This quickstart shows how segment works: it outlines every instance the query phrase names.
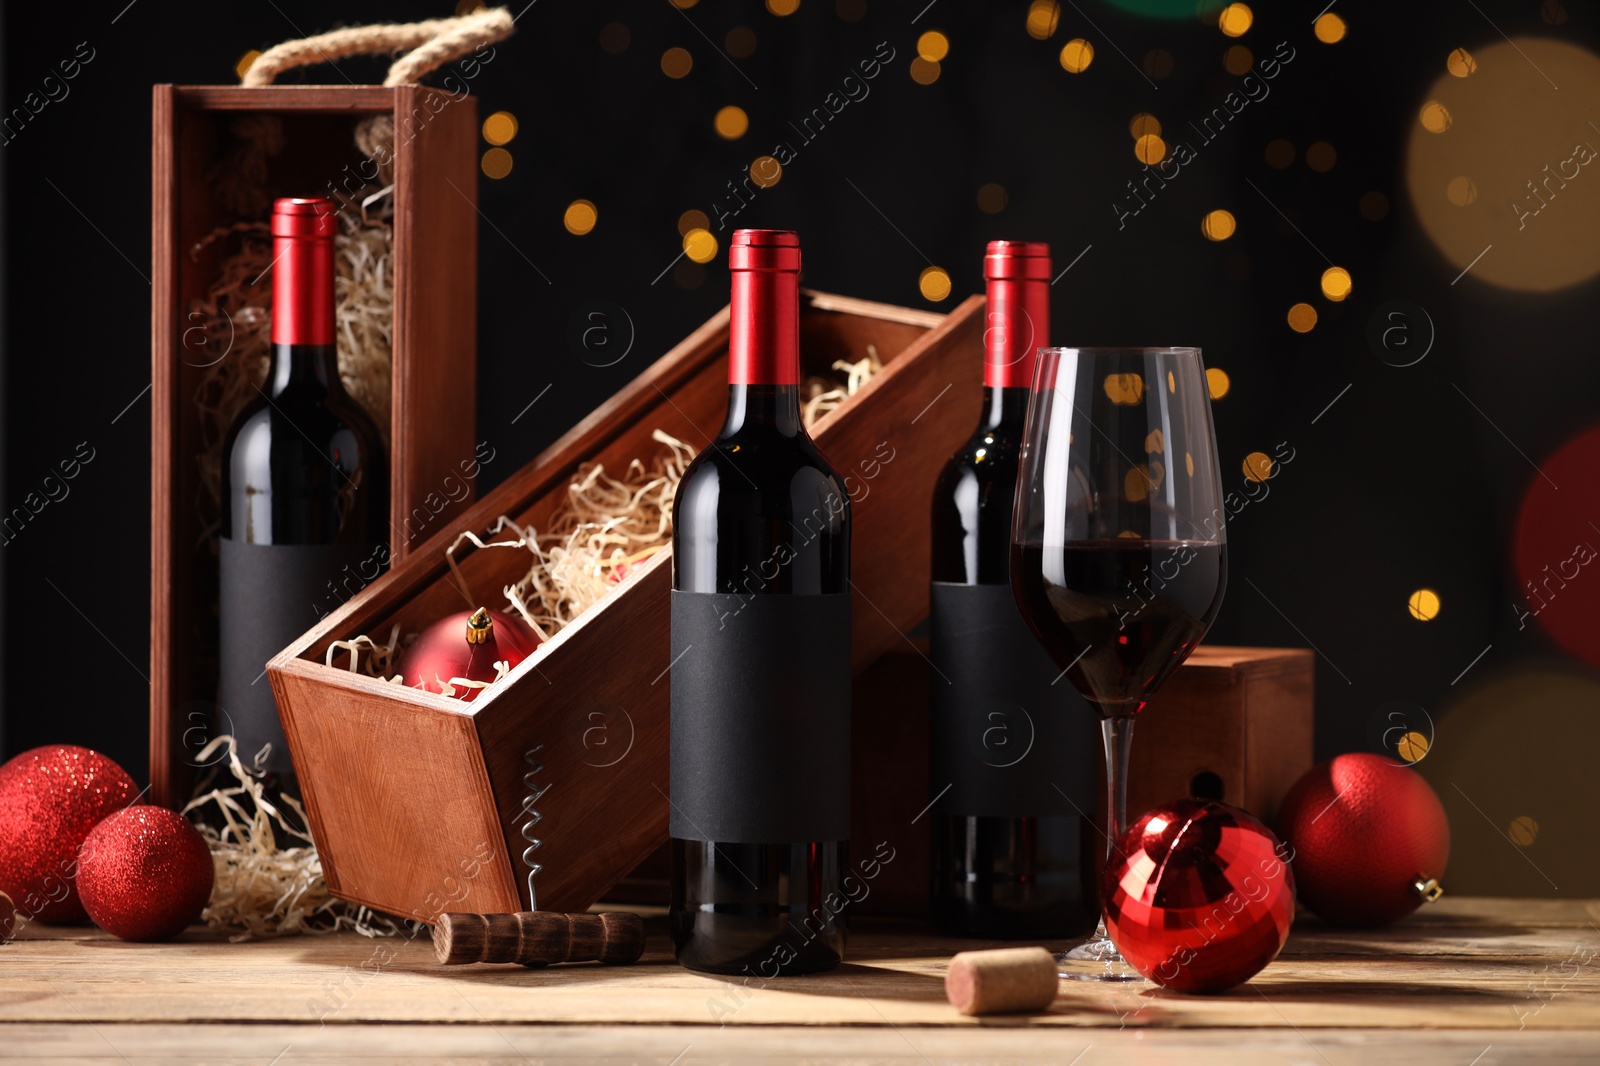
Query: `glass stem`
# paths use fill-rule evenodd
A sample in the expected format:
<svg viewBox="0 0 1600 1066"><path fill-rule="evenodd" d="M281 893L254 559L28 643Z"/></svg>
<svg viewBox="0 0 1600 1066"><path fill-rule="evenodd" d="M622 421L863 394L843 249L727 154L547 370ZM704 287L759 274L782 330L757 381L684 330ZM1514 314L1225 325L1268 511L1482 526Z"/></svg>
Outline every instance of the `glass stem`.
<svg viewBox="0 0 1600 1066"><path fill-rule="evenodd" d="M1101 720L1106 760L1107 816L1108 825L1107 860L1109 864L1127 824L1127 776L1134 720L1132 715L1118 715Z"/></svg>

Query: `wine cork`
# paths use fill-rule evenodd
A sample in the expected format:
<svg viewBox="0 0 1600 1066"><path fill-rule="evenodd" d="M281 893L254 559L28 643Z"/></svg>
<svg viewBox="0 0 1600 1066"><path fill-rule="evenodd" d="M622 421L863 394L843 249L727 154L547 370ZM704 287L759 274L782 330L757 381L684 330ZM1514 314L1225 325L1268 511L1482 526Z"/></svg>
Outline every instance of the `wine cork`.
<svg viewBox="0 0 1600 1066"><path fill-rule="evenodd" d="M949 1002L965 1015L977 1015L1042 1011L1054 1000L1058 987L1058 970L1054 957L1042 946L961 952L952 959L946 978L946 992Z"/></svg>
<svg viewBox="0 0 1600 1066"><path fill-rule="evenodd" d="M436 957L441 964L450 965L474 962L513 963L534 967L563 962L598 961L611 964L635 962L642 954L645 940L642 917L631 912L607 912L596 914L568 914L549 912L521 912L492 914L442 913L435 923L432 936Z"/></svg>

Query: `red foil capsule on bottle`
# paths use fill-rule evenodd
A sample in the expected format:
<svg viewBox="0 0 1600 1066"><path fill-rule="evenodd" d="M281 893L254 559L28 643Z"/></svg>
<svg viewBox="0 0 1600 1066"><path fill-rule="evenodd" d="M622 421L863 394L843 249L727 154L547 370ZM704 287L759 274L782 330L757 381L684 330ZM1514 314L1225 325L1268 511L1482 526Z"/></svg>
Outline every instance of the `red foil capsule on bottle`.
<svg viewBox="0 0 1600 1066"><path fill-rule="evenodd" d="M797 235L793 231L746 229L734 231L729 250L731 284L729 384L758 385L795 385L799 384L798 331L798 276L802 261Z"/></svg>
<svg viewBox="0 0 1600 1066"><path fill-rule="evenodd" d="M301 345L330 345L334 343L334 238L337 228L338 206L328 198L282 198L275 200L271 222L273 241L273 302L271 339L274 344Z"/></svg>
<svg viewBox="0 0 1600 1066"><path fill-rule="evenodd" d="M987 291L984 384L996 388L1026 388L1031 386L1037 348L1049 344L1049 294L1051 267L1049 247L1043 242L989 241L984 262Z"/></svg>

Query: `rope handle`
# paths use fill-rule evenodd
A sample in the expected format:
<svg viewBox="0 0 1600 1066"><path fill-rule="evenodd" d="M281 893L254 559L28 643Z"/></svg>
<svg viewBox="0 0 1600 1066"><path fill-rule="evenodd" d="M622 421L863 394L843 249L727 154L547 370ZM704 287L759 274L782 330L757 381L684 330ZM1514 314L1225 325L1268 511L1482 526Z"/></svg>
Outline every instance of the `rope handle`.
<svg viewBox="0 0 1600 1066"><path fill-rule="evenodd" d="M501 41L513 32L513 18L505 8L481 9L465 16L403 24L383 24L345 28L276 45L260 54L241 79L244 86L268 86L283 71L356 55L406 50L391 66L382 84L386 87L415 83L438 67L489 44Z"/></svg>

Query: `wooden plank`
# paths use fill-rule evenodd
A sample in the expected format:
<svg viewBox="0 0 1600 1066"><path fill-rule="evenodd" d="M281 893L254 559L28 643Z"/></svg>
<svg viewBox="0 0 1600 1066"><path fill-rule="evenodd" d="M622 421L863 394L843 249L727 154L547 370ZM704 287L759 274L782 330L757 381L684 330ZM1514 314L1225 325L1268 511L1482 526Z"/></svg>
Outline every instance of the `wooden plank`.
<svg viewBox="0 0 1600 1066"><path fill-rule="evenodd" d="M425 938L367 940L350 934L231 945L219 934L196 929L170 945L125 944L85 930L61 940L62 931L33 926L8 947L0 1022L290 1022L304 1025L397 1022L624 1025L731 1026L914 1026L970 1028L995 1022L960 1017L943 1000L943 975L950 954L985 942L943 939L910 922L861 921L851 943L850 962L827 975L748 984L691 973L673 963L662 919L648 920L649 949L638 967L568 966L535 971L507 965L449 969L436 966ZM1038 1028L1085 1026L1106 1030L1153 1028L1571 1030L1600 1028L1600 928L1590 924L1600 908L1593 900L1540 910L1509 900L1450 900L1388 931L1345 931L1303 922L1284 956L1245 987L1221 996L1184 996L1149 987L1064 984L1048 1014L1001 1023Z"/></svg>

